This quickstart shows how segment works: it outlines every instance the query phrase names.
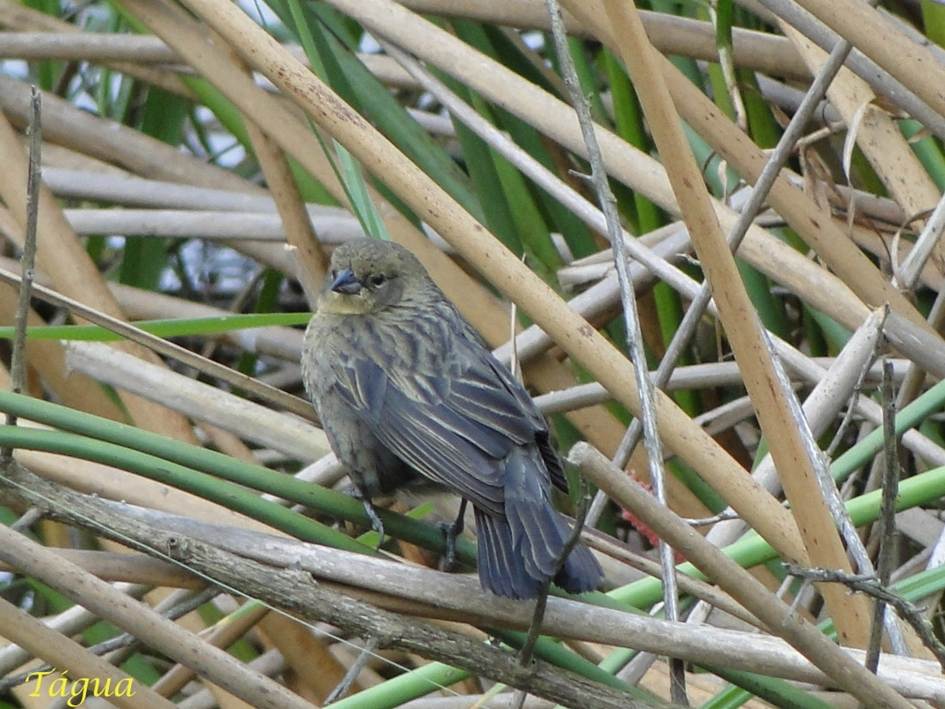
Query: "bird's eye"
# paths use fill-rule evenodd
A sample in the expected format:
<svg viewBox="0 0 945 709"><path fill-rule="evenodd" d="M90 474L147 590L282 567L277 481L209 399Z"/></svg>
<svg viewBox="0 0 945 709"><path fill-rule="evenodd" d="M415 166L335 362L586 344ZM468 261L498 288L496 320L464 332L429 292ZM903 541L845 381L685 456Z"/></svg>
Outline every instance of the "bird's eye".
<svg viewBox="0 0 945 709"><path fill-rule="evenodd" d="M371 286L376 287L383 285L387 281L386 277L382 274L376 274L370 277L369 282Z"/></svg>

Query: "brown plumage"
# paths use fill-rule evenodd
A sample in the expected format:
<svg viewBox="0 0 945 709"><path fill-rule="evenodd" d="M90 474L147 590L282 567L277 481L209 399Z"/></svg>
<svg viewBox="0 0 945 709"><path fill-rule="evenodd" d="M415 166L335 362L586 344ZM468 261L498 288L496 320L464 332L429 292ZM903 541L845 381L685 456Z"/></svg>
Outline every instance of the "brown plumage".
<svg viewBox="0 0 945 709"><path fill-rule="evenodd" d="M331 445L364 499L397 488L411 478L413 470L455 492L473 504L477 522L479 575L483 587L501 596L532 599L554 570L555 561L570 531L550 500L551 485L567 489L561 461L550 443L547 425L526 391L493 356L408 250L387 241L357 240L338 247L332 257L330 278L306 333L302 369L305 385L317 408ZM554 580L571 593L596 589L603 574L588 549L578 544Z"/></svg>

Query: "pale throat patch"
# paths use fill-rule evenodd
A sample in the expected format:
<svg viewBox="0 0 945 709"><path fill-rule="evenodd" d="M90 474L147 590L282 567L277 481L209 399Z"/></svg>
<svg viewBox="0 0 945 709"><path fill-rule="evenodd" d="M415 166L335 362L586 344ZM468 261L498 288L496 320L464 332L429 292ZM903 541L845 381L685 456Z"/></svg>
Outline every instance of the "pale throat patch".
<svg viewBox="0 0 945 709"><path fill-rule="evenodd" d="M329 291L322 294L319 300L318 308L319 312L342 315L364 315L370 313L374 305L373 299L369 299L361 295L353 295L343 294L332 291Z"/></svg>

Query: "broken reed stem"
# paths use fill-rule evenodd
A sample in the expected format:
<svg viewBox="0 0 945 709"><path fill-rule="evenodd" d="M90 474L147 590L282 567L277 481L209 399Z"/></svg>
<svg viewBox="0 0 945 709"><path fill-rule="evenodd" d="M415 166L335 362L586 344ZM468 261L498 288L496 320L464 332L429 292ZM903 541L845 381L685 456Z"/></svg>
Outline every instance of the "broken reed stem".
<svg viewBox="0 0 945 709"><path fill-rule="evenodd" d="M884 463L883 489L880 522L880 547L877 567L879 584L884 587L888 586L893 568L896 502L900 473L897 438L895 427L896 400L892 381L892 364L887 360L883 360L882 398L883 404ZM886 611L886 602L876 599L869 643L866 659L866 667L875 673L878 667L882 636L883 619Z"/></svg>
<svg viewBox="0 0 945 709"><path fill-rule="evenodd" d="M592 181L607 224L607 231L613 252L620 290L622 308L627 334L627 350L633 365L640 403L642 425L652 487L658 501L666 506L667 498L664 476L662 446L657 425L653 388L643 348L643 340L633 284L630 278L616 201L610 187L593 124L587 99L581 92L580 85L568 45L563 19L557 0L546 0L557 55L570 101L577 115L592 171ZM664 602L666 618L671 621L679 620L678 595L674 551L664 540L659 541L659 554L663 580ZM670 657L671 697L675 703L688 704L685 687L685 668L683 663Z"/></svg>
<svg viewBox="0 0 945 709"><path fill-rule="evenodd" d="M29 316L29 307L34 276L37 235L37 226L41 164L42 126L41 128L41 95L34 84L31 88L31 110L28 130L30 138L27 183L27 214L25 238L21 259L22 279L20 283L15 322L15 333L12 349L10 373L13 393L20 393L24 390L26 378L26 333ZM6 414L6 425L16 425L17 417L13 414ZM0 458L9 459L12 455L12 450L5 448L0 453Z"/></svg>

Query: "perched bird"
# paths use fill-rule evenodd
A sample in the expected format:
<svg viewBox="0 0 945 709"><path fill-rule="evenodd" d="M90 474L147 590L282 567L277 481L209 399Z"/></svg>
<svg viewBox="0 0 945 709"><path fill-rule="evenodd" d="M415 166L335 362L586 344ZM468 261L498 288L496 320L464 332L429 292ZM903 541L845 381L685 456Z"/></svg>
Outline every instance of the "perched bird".
<svg viewBox="0 0 945 709"><path fill-rule="evenodd" d="M477 524L479 577L483 588L506 598L534 598L554 570L571 530L549 500L552 485L567 489L561 462L550 442L548 425L521 384L500 364L408 250L394 243L362 238L339 246L332 255L330 276L306 333L302 369L305 386L316 407L334 452L347 469L368 510L371 497L394 489L408 481L414 470L472 503ZM552 580L574 594L599 586L603 572L588 549L578 544Z"/></svg>

